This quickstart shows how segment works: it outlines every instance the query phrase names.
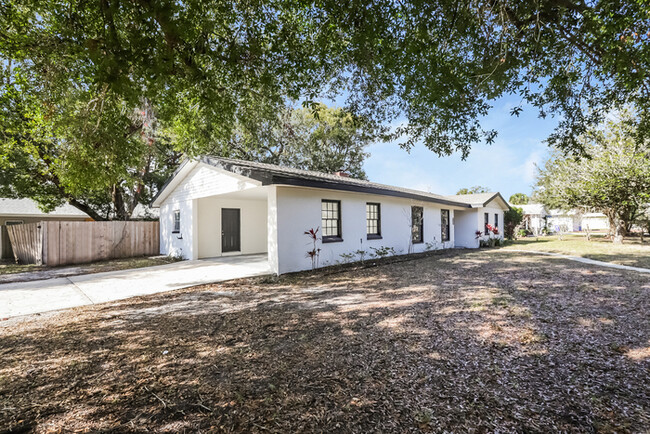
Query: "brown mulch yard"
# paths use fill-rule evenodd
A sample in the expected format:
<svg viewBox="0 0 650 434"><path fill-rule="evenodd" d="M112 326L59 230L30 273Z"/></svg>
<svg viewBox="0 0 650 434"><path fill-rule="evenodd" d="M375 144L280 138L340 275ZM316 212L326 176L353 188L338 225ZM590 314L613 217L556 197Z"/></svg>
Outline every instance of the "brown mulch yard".
<svg viewBox="0 0 650 434"><path fill-rule="evenodd" d="M196 288L67 311L0 322L0 429L47 431L260 432L539 432L649 432L650 424L650 276L585 265L556 258L484 250L452 253L341 273L289 276L276 281L247 280Z"/></svg>

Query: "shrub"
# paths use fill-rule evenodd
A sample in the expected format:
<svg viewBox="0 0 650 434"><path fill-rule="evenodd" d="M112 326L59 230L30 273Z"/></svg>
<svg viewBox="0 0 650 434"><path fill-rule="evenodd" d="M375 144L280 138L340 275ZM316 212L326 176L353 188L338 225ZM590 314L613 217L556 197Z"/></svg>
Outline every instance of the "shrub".
<svg viewBox="0 0 650 434"><path fill-rule="evenodd" d="M506 238L510 239L514 239L514 232L516 227L522 222L523 218L523 209L518 207L510 207L512 208L504 213L504 234Z"/></svg>
<svg viewBox="0 0 650 434"><path fill-rule="evenodd" d="M364 250L358 250L353 253L359 257L359 261L363 263L368 252Z"/></svg>
<svg viewBox="0 0 650 434"><path fill-rule="evenodd" d="M311 259L312 266L312 270L318 267L318 262L321 249L317 247L317 241L321 239L318 235L319 228L314 229L312 228L303 233L308 236L312 242L312 250L307 251L307 257Z"/></svg>
<svg viewBox="0 0 650 434"><path fill-rule="evenodd" d="M425 251L430 251L436 249L437 245L438 244L434 241L435 242L426 242L425 245Z"/></svg>
<svg viewBox="0 0 650 434"><path fill-rule="evenodd" d="M388 256L392 256L396 255L396 253L393 247L379 246L381 247L377 248L372 247L369 249L373 250L375 256L379 258L383 258Z"/></svg>

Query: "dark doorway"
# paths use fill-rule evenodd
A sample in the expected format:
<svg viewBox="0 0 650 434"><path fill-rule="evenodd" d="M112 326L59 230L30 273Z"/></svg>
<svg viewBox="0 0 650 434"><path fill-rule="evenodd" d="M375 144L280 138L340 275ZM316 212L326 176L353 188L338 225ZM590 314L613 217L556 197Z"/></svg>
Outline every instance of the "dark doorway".
<svg viewBox="0 0 650 434"><path fill-rule="evenodd" d="M222 253L228 252L241 251L240 240L240 209L236 209L222 208L221 222L222 226Z"/></svg>

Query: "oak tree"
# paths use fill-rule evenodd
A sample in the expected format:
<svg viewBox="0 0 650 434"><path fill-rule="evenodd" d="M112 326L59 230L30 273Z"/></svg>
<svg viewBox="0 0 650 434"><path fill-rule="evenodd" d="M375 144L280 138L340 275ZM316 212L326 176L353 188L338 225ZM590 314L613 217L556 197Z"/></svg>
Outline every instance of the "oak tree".
<svg viewBox="0 0 650 434"><path fill-rule="evenodd" d="M18 178L38 177L44 163L53 166L57 179L42 179L43 188L27 187L15 180L9 188L18 196L31 196L49 207L52 192L60 192L59 200L74 200L80 193L105 192L126 182L147 160L149 141L140 134L145 125L132 115L147 102L174 151L192 156L231 141L238 125L269 122L289 103L298 101L309 107L322 98L344 97L346 111L384 125L394 125L392 138L407 149L420 142L441 156L458 151L465 158L474 144L493 141L496 131L485 129L481 121L488 114L494 100L505 95L519 95L523 104L512 109L513 116L519 114L525 102L538 109L540 116L557 115L560 122L548 141L568 154L587 151L578 137L602 121L606 114L629 104L639 112L633 139L640 144L650 131L650 11L645 1L523 0L351 1L249 0L237 3L212 0L91 0L1 0L0 9L0 129L3 135L0 151L2 169L11 168ZM43 156L37 168L26 162L38 148Z"/></svg>
<svg viewBox="0 0 650 434"><path fill-rule="evenodd" d="M615 242L621 242L635 220L645 213L650 204L650 139L640 144L635 140L636 132L633 127L637 120L627 112L622 112L618 118L608 121L604 128L592 130L587 134L581 137L582 145L589 154L589 158L577 158L557 152L538 171L536 190L536 195L549 208L557 208L566 210L577 209L602 212L608 216Z"/></svg>

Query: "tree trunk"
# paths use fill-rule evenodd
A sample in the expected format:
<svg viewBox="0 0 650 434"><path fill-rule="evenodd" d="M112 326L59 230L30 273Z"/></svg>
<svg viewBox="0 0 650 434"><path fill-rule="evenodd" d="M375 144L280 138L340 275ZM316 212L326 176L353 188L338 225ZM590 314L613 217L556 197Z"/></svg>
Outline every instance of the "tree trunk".
<svg viewBox="0 0 650 434"><path fill-rule="evenodd" d="M615 216L612 212L608 210L608 211L604 212L606 215L608 219L609 225L607 236L609 239L614 240L615 235L616 231L616 220Z"/></svg>
<svg viewBox="0 0 650 434"><path fill-rule="evenodd" d="M617 219L617 221L615 225L615 232L613 242L616 244L622 244L624 238L626 234L627 236L627 232L626 228L627 226L625 221L620 219Z"/></svg>
<svg viewBox="0 0 650 434"><path fill-rule="evenodd" d="M122 220L127 220L129 216L128 216L125 208L126 205L124 200L123 193L121 187L114 185L112 192L112 200L116 216L117 219Z"/></svg>

